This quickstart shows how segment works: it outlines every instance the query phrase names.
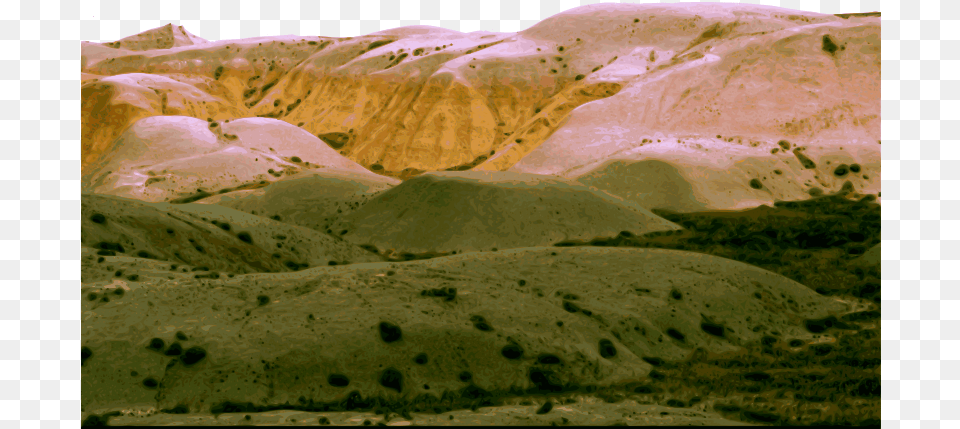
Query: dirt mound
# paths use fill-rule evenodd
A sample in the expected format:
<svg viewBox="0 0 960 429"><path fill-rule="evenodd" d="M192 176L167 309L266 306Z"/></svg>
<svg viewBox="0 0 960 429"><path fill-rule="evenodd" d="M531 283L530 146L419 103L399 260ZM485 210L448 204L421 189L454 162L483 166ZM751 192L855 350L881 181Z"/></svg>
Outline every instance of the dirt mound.
<svg viewBox="0 0 960 429"><path fill-rule="evenodd" d="M215 194L262 187L285 176L293 175L303 171L327 168L370 174L367 170L326 146L316 137L299 128L278 120L266 118L250 118L219 122L180 116L147 117L132 125L93 166L83 180L84 191L121 196L148 201L193 201Z"/></svg>
<svg viewBox="0 0 960 429"><path fill-rule="evenodd" d="M331 227L331 231L356 244L373 246L389 255L478 251L536 246L548 246L561 241L616 235L620 233L635 234L680 228L635 204L587 187L578 182L549 176L503 172L432 172L409 180L375 197L358 209L342 218Z"/></svg>
<svg viewBox="0 0 960 429"><path fill-rule="evenodd" d="M214 91L207 92L202 78L184 76L141 73L131 73L115 76L99 76L86 80L81 87L82 168L85 175L96 166L91 166L103 153L108 155L115 149L112 145L117 138L134 123L143 118L162 115L220 119L246 116L246 109L235 107L231 100Z"/></svg>
<svg viewBox="0 0 960 429"><path fill-rule="evenodd" d="M701 211L707 206L701 202L691 183L696 179L689 179L676 167L669 163L658 160L628 161L616 160L608 162L596 169L577 177L578 181L586 185L596 187L633 202L647 209L665 209L678 212Z"/></svg>

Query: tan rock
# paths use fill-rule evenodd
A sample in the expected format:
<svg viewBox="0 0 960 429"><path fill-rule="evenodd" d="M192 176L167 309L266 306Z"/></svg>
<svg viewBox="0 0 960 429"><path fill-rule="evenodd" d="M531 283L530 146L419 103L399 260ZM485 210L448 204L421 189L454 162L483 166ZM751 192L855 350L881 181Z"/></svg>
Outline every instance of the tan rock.
<svg viewBox="0 0 960 429"><path fill-rule="evenodd" d="M812 186L830 190L838 186L824 171L803 169L790 152L771 153L782 139L808 150L810 156L839 156L866 167L854 185L864 193L879 190L879 17L826 15L758 5L720 5L599 4L570 9L518 33L462 33L426 26L405 27L348 39L287 36L207 42L134 52L84 43L85 73L107 76L135 72L189 75L203 80L195 86L217 98L218 117L190 102L179 113L204 118L266 116L298 125L352 160L377 173L404 179L428 171L451 169L505 170L576 177L613 160L657 159L674 165L707 207L719 208L806 196ZM142 116L158 113L115 101L119 97L108 91L96 99L126 107L98 110L97 117L115 117L114 126L84 132L84 166L97 157L127 125ZM760 190L749 184L755 179L762 183ZM732 171L735 180L717 174ZM98 103L85 102L85 113ZM106 85L102 79L86 85Z"/></svg>

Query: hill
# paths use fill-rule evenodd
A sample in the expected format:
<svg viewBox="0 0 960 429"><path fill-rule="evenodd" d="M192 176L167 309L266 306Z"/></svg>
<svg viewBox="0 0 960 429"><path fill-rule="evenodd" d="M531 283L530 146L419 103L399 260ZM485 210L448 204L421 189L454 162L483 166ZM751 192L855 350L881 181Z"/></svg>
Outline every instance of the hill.
<svg viewBox="0 0 960 429"><path fill-rule="evenodd" d="M282 36L209 42L136 52L85 44L84 74L118 77L143 72L176 80L190 87L162 91L172 107L178 92L208 94L184 98L183 107L151 110L149 114L176 114L220 120L257 116L281 120L303 128L346 157L378 174L404 179L429 171L458 170L512 171L576 178L615 160L631 161L658 160L671 164L697 191L697 199L710 209L731 209L835 191L848 179L861 193L879 192L879 159L880 17L872 15L835 16L766 6L731 4L595 4L564 11L518 33L463 33L426 26L410 26L349 38ZM84 168L105 150L124 128L145 114L114 90L90 89L84 98L103 100L83 107L86 115L101 103L112 107L95 115L115 117L108 128L84 132ZM836 178L837 167L857 165L859 172ZM107 85L102 80L85 85Z"/></svg>
<svg viewBox="0 0 960 429"><path fill-rule="evenodd" d="M639 235L647 232L675 230L681 228L633 203L587 187L577 182L554 177L503 172L432 172L408 180L397 186L372 198L364 205L339 219L328 232L342 236L345 240L361 245L371 245L388 255L461 253L521 247L550 246L560 241L623 234Z"/></svg>
<svg viewBox="0 0 960 429"><path fill-rule="evenodd" d="M318 138L295 126L271 118L247 118L235 120L207 121L181 116L160 116L141 119L124 132L109 151L104 153L90 168L82 183L85 192L114 195L149 201L193 201L214 194L262 187L283 177L310 170L330 168L372 175L369 171L323 144Z"/></svg>
<svg viewBox="0 0 960 429"><path fill-rule="evenodd" d="M289 225L216 205L149 203L109 196L84 194L82 199L81 242L86 246L98 250L102 256L122 255L162 261L184 266L181 270L199 268L203 275L220 272L224 275L238 273L295 271L308 267L333 265L339 263L381 261L378 256L336 238L305 228ZM92 280L85 274L84 281Z"/></svg>

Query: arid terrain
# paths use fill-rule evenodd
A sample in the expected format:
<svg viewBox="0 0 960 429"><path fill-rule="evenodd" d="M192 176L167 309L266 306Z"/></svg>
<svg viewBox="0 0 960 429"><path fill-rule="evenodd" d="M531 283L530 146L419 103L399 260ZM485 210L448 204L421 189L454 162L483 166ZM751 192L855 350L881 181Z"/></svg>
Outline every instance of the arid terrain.
<svg viewBox="0 0 960 429"><path fill-rule="evenodd" d="M402 27L357 37L277 36L211 42L171 24L109 43L82 42L82 416L84 425L743 425L879 424L880 382L880 13L830 15L746 4L682 3L678 4L598 4L569 9L517 33L460 32L429 26Z"/></svg>

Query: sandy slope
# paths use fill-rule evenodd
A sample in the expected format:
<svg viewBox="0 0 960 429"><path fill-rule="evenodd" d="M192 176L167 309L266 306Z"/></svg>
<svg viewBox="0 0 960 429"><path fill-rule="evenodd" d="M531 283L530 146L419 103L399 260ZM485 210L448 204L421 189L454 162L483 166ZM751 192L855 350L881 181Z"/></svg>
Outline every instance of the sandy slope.
<svg viewBox="0 0 960 429"><path fill-rule="evenodd" d="M184 116L159 116L141 119L124 132L113 144L111 151L104 153L84 176L83 185L85 192L115 195L149 201L166 201L196 195L201 192L213 194L240 188L254 188L263 186L282 177L310 169L331 168L375 176L364 168L337 153L316 137L293 125L270 118L250 118L211 122Z"/></svg>
<svg viewBox="0 0 960 429"><path fill-rule="evenodd" d="M241 41L218 41L141 51L111 48L106 44L83 42L81 47L84 73L103 76L99 80L85 82L82 91L83 158L83 171L104 152L110 151L111 143L128 127L142 117L158 115L185 115L203 119L225 120L257 116L249 110L244 94L244 85L256 83L263 86L271 81L251 79L232 72L235 68L262 68L262 79L275 79L310 54L305 50L277 50L278 43L294 41L294 35L270 38L254 38ZM151 75L152 81L141 83L143 74ZM244 48L243 54L237 55L238 45ZM315 44L319 38L311 37L311 42Z"/></svg>
<svg viewBox="0 0 960 429"><path fill-rule="evenodd" d="M738 148L723 148L708 140L696 140L682 144L674 142L651 143L641 148L614 155L561 175L575 177L582 182L634 201L649 209L662 208L681 212L741 209L787 200L803 200L813 196L840 191L846 182L850 182L851 190L863 194L880 194L880 145L830 148L808 146L798 149L784 141L783 147L792 147L790 152L778 150L776 154L749 154ZM713 152L734 155L727 159L712 157ZM572 153L558 154L557 160L577 155ZM816 163L813 167L803 166L801 159ZM520 166L509 171L525 171L526 167Z"/></svg>
<svg viewBox="0 0 960 429"><path fill-rule="evenodd" d="M262 272L282 272L335 263L380 261L379 257L342 240L304 228L278 222L216 205L149 203L109 196L85 194L82 199L81 242L91 248L110 250L119 254L144 257L192 267L205 267L214 272L231 273Z"/></svg>
<svg viewBox="0 0 960 429"><path fill-rule="evenodd" d="M158 49L167 49L176 47L208 43L208 41L193 34L185 30L183 26L178 26L174 27L171 23L167 25L118 40L117 41L106 45L111 47L136 51L142 51Z"/></svg>
<svg viewBox="0 0 960 429"><path fill-rule="evenodd" d="M583 81L617 79L623 87L616 95L576 108L560 128L519 161L505 154L479 167L574 177L584 175L603 176L610 160L636 161L655 160L667 163L680 175L672 180L691 184L687 197L716 210L806 197L811 187L836 191L849 178L860 192L879 192L879 18L855 18L847 20L804 14L791 17L751 16L737 5L661 6L685 14L698 13L688 21L690 26L711 23L697 38L640 47L622 55L610 66ZM569 15L571 20L596 22L606 17L613 25L627 18L628 5L600 5L571 10L550 19ZM636 167L634 172L616 173L609 180L613 188L643 175L644 168ZM839 178L832 174L839 164L860 164L862 172ZM817 166L806 168L792 150L799 147ZM800 24L778 28L785 21ZM752 179L760 180L759 187L749 185ZM641 21L662 19L640 16ZM783 139L790 151L778 144Z"/></svg>
<svg viewBox="0 0 960 429"><path fill-rule="evenodd" d="M180 403L199 413L224 400L270 404L295 403L301 395L318 402L338 401L354 390L363 397L408 398L461 389L469 384L494 392L545 382L533 374L549 373L553 384L642 383L652 366L641 358L657 357L670 361L686 358L697 346L721 352L754 343L765 335L808 343L822 337L804 330L804 321L855 310L855 304L821 296L794 281L742 263L701 254L655 249L580 248L529 248L401 263L379 263L319 268L291 273L242 275L214 280L144 274L135 281L85 281L83 288L83 339L91 353L82 365L83 406L85 414L132 407L169 408ZM199 361L188 364L147 348L153 338L177 344ZM131 263L109 256L99 265L88 251L82 266L110 265L116 268ZM425 296L420 291L455 286L454 298ZM385 371L399 375L400 385L388 388L378 383ZM161 384L160 390L145 387L141 382L150 376ZM330 374L340 374L347 387L331 386ZM545 354L555 355L560 364L536 363ZM721 326L715 335L702 327L706 321ZM427 356L421 365L413 361L420 352ZM174 337L179 330L187 340Z"/></svg>
<svg viewBox="0 0 960 429"><path fill-rule="evenodd" d="M344 216L330 227L331 231L356 244L371 245L389 254L466 252L537 246L549 246L561 241L616 236L623 231L634 234L679 229L679 227L630 202L587 187L575 181L549 176L503 172L431 172L409 180L371 199L365 205Z"/></svg>
<svg viewBox="0 0 960 429"><path fill-rule="evenodd" d="M840 186L830 174L838 162L864 166L856 188L872 193L879 189L879 16L843 17L757 5L693 4L594 4L562 12L518 33L462 33L426 26L404 27L350 39L286 36L219 41L136 52L85 43L85 73L109 76L127 73L181 74L195 77L203 90L246 115L269 117L299 125L349 158L378 173L402 177L449 168L518 171L574 177L593 171L612 159L636 160L657 159L670 163L693 188L692 197L712 209L805 197L812 185L827 190ZM117 116L115 130L85 137L85 160L110 146L112 135L137 118ZM792 152L771 153L781 139L805 149L816 169L803 168ZM116 106L133 106L108 94L96 95ZM215 116L200 111L188 115L224 119L234 113ZM761 182L760 190L748 185L753 178Z"/></svg>
<svg viewBox="0 0 960 429"><path fill-rule="evenodd" d="M90 170L91 166L101 155L112 151L114 141L135 122L143 118L162 115L183 115L199 118L227 119L249 116L245 108L235 106L234 102L215 91L209 91L203 83L210 78L178 74L167 75L133 72L114 76L100 76L88 75L89 79L84 80L81 89L82 167L84 175Z"/></svg>

